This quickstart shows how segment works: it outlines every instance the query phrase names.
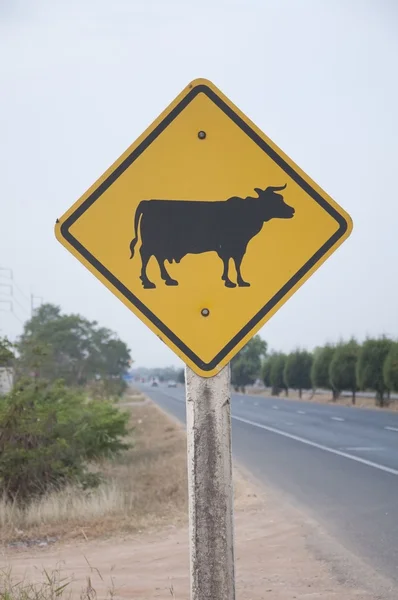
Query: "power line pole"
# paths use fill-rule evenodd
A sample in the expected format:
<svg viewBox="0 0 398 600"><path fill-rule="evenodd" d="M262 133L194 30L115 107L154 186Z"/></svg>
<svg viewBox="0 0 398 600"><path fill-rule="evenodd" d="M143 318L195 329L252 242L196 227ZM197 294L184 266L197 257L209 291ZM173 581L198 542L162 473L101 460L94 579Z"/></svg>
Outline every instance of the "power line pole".
<svg viewBox="0 0 398 600"><path fill-rule="evenodd" d="M43 299L41 296L37 296L31 293L30 295L31 313L31 317L33 317L34 313L37 308L36 306L35 308L35 301L37 300L41 301L40 302L41 305L43 301Z"/></svg>
<svg viewBox="0 0 398 600"><path fill-rule="evenodd" d="M9 310L6 312L11 312L19 322L23 322L22 320L15 311L15 306L17 306L27 314L32 317L36 309L35 305L39 300L40 304L43 302L43 297L32 294L28 297L14 279L14 274L12 268L0 267L0 294L6 296L7 300L0 298L0 303L5 303L9 305ZM15 292L18 291L19 300ZM27 308L28 303L31 305Z"/></svg>

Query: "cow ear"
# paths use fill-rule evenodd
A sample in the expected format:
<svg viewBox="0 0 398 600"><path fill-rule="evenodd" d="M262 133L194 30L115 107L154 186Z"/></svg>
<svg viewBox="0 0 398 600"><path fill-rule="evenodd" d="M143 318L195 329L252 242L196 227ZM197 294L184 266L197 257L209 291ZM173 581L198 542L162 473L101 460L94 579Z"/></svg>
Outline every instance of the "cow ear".
<svg viewBox="0 0 398 600"><path fill-rule="evenodd" d="M259 196L263 193L263 192L264 191L259 188L254 188L254 190L258 195Z"/></svg>

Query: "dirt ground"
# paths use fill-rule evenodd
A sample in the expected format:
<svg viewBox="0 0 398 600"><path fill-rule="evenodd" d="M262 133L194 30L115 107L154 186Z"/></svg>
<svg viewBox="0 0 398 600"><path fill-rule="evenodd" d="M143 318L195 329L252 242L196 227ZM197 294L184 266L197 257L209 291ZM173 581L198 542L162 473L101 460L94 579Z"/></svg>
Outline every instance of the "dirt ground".
<svg viewBox="0 0 398 600"><path fill-rule="evenodd" d="M381 590L388 590L388 583L371 577L369 569L359 564L326 536L324 532L273 490L265 490L240 469L235 469L235 519L237 600L373 600L392 597ZM148 524L141 530L120 532L119 528L108 532L107 538L82 540L66 538L55 545L46 547L16 548L4 546L0 552L0 568L12 568L13 578L17 581L24 579L36 582L43 577L43 570L61 569L62 577L68 576L73 579L71 589L75 598L121 599L142 600L166 599L189 600L189 569L188 536L184 506L184 518L176 519L175 513L161 525L158 520ZM162 412L165 425L170 427L174 424ZM94 589L95 593L87 594L87 588ZM186 444L181 434L181 445ZM80 594L85 587L86 593Z"/></svg>
<svg viewBox="0 0 398 600"><path fill-rule="evenodd" d="M295 511L282 503L249 494L244 498L238 499L236 513L236 552L237 598L241 600L259 600L263 599L284 600L369 600L378 597L353 581L344 572L347 567L332 565L316 553L322 553L320 546L316 551L310 547L314 542L315 533L311 526ZM188 536L186 527L180 528L171 526L155 531L151 531L121 539L112 539L82 543L66 543L49 550L39 550L19 552L4 552L0 562L2 566L11 564L15 578L37 579L39 570L61 568L63 575L73 575L76 598L85 586L88 574L99 599L109 597L147 600L176 598L180 600L189 598L189 581Z"/></svg>

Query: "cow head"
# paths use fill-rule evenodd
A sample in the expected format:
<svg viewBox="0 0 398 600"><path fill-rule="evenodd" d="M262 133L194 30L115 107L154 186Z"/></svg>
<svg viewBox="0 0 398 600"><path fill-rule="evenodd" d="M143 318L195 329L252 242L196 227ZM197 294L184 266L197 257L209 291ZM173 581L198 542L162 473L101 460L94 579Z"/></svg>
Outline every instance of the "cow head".
<svg viewBox="0 0 398 600"><path fill-rule="evenodd" d="M287 184L283 186L277 187L270 186L263 190L256 188L255 189L258 195L257 201L261 203L261 214L264 221L268 221L274 218L285 219L289 219L293 217L295 213L295 209L284 202L283 195L276 193L285 189Z"/></svg>

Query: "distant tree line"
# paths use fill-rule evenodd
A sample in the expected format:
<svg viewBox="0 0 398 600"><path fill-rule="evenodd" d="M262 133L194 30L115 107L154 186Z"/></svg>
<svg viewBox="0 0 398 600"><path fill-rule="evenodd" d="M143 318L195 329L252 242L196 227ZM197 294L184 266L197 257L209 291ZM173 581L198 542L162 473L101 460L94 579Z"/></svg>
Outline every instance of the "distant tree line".
<svg viewBox="0 0 398 600"><path fill-rule="evenodd" d="M271 387L273 395L278 395L283 391L287 396L289 389L297 390L301 398L302 390L317 389L330 390L335 401L343 391L350 391L352 395L352 403L355 404L357 391L373 391L376 395L376 401L379 406L386 406L389 402L390 392L398 390L398 342L385 337L366 339L361 345L354 339L334 345L329 344L315 349L313 353L298 349L289 354L274 352L268 355L263 362L262 369L262 378L266 387Z"/></svg>
<svg viewBox="0 0 398 600"><path fill-rule="evenodd" d="M317 348L312 352L299 348L288 354L272 351L267 353L267 343L256 334L231 361L231 381L235 390L244 392L246 388L260 379L266 387L270 387L274 396L283 393L287 396L290 389L296 390L301 398L303 390L329 390L335 401L342 392L351 392L353 405L358 391L370 391L375 393L377 406L385 406L389 404L391 392L398 392L398 342L384 336L377 338L368 338L361 344L354 339L334 345L330 344Z"/></svg>
<svg viewBox="0 0 398 600"><path fill-rule="evenodd" d="M181 377L181 372L183 372L183 369L172 366L166 367L138 367L131 370L131 374L135 377L144 378L147 380L153 379L155 378L161 382L165 382L170 380L179 381Z"/></svg>

